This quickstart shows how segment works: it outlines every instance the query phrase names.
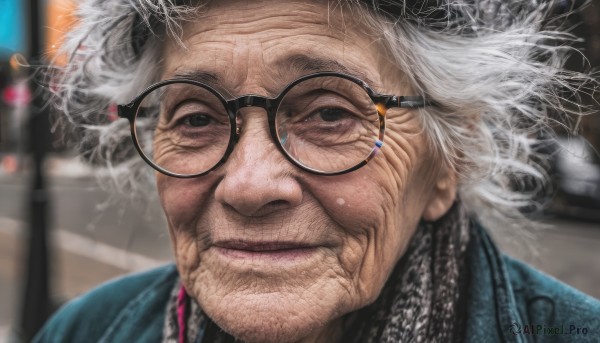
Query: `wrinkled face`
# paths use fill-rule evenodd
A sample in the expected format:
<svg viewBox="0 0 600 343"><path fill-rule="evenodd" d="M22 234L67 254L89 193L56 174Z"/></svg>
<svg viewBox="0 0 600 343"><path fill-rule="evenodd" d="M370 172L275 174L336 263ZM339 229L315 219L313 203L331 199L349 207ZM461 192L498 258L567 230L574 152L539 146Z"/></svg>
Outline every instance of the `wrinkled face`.
<svg viewBox="0 0 600 343"><path fill-rule="evenodd" d="M335 334L339 318L374 301L396 263L403 254L420 220L436 220L449 208L454 199L454 184L452 175L440 171L430 152L416 111L392 109L387 112L385 145L380 153L362 169L340 176L318 176L300 170L285 159L277 149L270 135L265 110L258 108L244 108L239 114L242 130L240 140L226 163L208 175L192 179L179 179L157 174L157 182L162 204L167 217L178 269L188 293L197 300L205 312L224 330L245 341L296 341ZM368 78L372 88L384 94L415 95L403 79L403 74L386 60L384 50L375 42L378 38L354 20L351 13L328 7L326 2L262 1L219 1L210 4L197 20L184 24L183 47L174 42L168 43L164 53L163 80L182 74L211 74L214 85L233 97L245 94L276 95L292 80L315 71L343 66L346 72ZM291 61L304 60L302 66Z"/></svg>

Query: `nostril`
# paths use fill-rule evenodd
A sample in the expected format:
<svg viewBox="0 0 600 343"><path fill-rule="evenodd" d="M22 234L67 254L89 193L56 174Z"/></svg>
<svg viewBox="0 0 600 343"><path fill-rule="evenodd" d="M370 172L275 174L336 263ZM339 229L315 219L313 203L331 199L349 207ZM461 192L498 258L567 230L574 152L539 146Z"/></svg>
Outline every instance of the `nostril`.
<svg viewBox="0 0 600 343"><path fill-rule="evenodd" d="M268 203L267 206L272 207L278 207L287 206L288 204L288 202L284 200L275 200Z"/></svg>
<svg viewBox="0 0 600 343"><path fill-rule="evenodd" d="M277 212L286 208L290 207L290 203L288 201L279 199L280 200L274 200L269 202L258 211L256 211L255 215L264 215L270 213Z"/></svg>
<svg viewBox="0 0 600 343"><path fill-rule="evenodd" d="M267 215L278 211L286 208L290 206L289 202L285 200L275 200L269 202L262 206L255 208L245 208L240 204L236 205L225 203L223 205L227 210L242 214L242 215L250 217L259 217Z"/></svg>

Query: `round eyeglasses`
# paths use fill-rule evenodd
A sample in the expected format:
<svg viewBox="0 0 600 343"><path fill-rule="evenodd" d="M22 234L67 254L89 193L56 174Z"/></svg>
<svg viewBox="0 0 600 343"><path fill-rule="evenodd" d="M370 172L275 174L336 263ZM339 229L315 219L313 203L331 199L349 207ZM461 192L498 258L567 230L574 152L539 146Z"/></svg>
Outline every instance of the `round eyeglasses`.
<svg viewBox="0 0 600 343"><path fill-rule="evenodd" d="M129 120L133 141L142 158L157 171L173 177L188 178L207 174L225 162L239 139L241 127L237 120L238 112L245 107L260 107L266 110L271 137L282 154L292 163L303 170L320 175L339 175L353 171L363 166L376 155L384 140L386 110L394 107L416 108L428 105L422 97L385 95L376 93L364 82L350 75L334 72L322 72L304 76L292 82L274 99L249 94L228 101L216 90L207 84L189 79L172 79L153 84L128 104L118 106L119 116Z"/></svg>

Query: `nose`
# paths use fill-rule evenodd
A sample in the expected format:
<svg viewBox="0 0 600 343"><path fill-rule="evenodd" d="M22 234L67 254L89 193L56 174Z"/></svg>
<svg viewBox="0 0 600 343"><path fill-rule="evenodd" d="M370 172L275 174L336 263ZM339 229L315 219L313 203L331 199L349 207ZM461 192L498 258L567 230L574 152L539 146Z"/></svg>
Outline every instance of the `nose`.
<svg viewBox="0 0 600 343"><path fill-rule="evenodd" d="M297 172L293 166L280 153L270 137L265 110L254 108L243 108L238 115L243 116L243 128L237 144L223 167L224 176L215 190L215 197L218 202L244 216L258 217L294 207L302 202L302 188L294 176Z"/></svg>

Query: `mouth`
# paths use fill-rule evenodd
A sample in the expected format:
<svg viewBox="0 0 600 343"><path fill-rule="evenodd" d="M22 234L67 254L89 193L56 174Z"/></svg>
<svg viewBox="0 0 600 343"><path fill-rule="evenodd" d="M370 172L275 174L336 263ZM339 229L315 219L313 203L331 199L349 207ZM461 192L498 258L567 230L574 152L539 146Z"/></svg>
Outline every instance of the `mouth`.
<svg viewBox="0 0 600 343"><path fill-rule="evenodd" d="M248 241L232 240L227 241L214 242L213 246L218 252L228 258L235 259L239 259L256 261L261 260L267 260L271 262L284 261L289 261L306 258L315 253L319 246L301 242L269 241Z"/></svg>

